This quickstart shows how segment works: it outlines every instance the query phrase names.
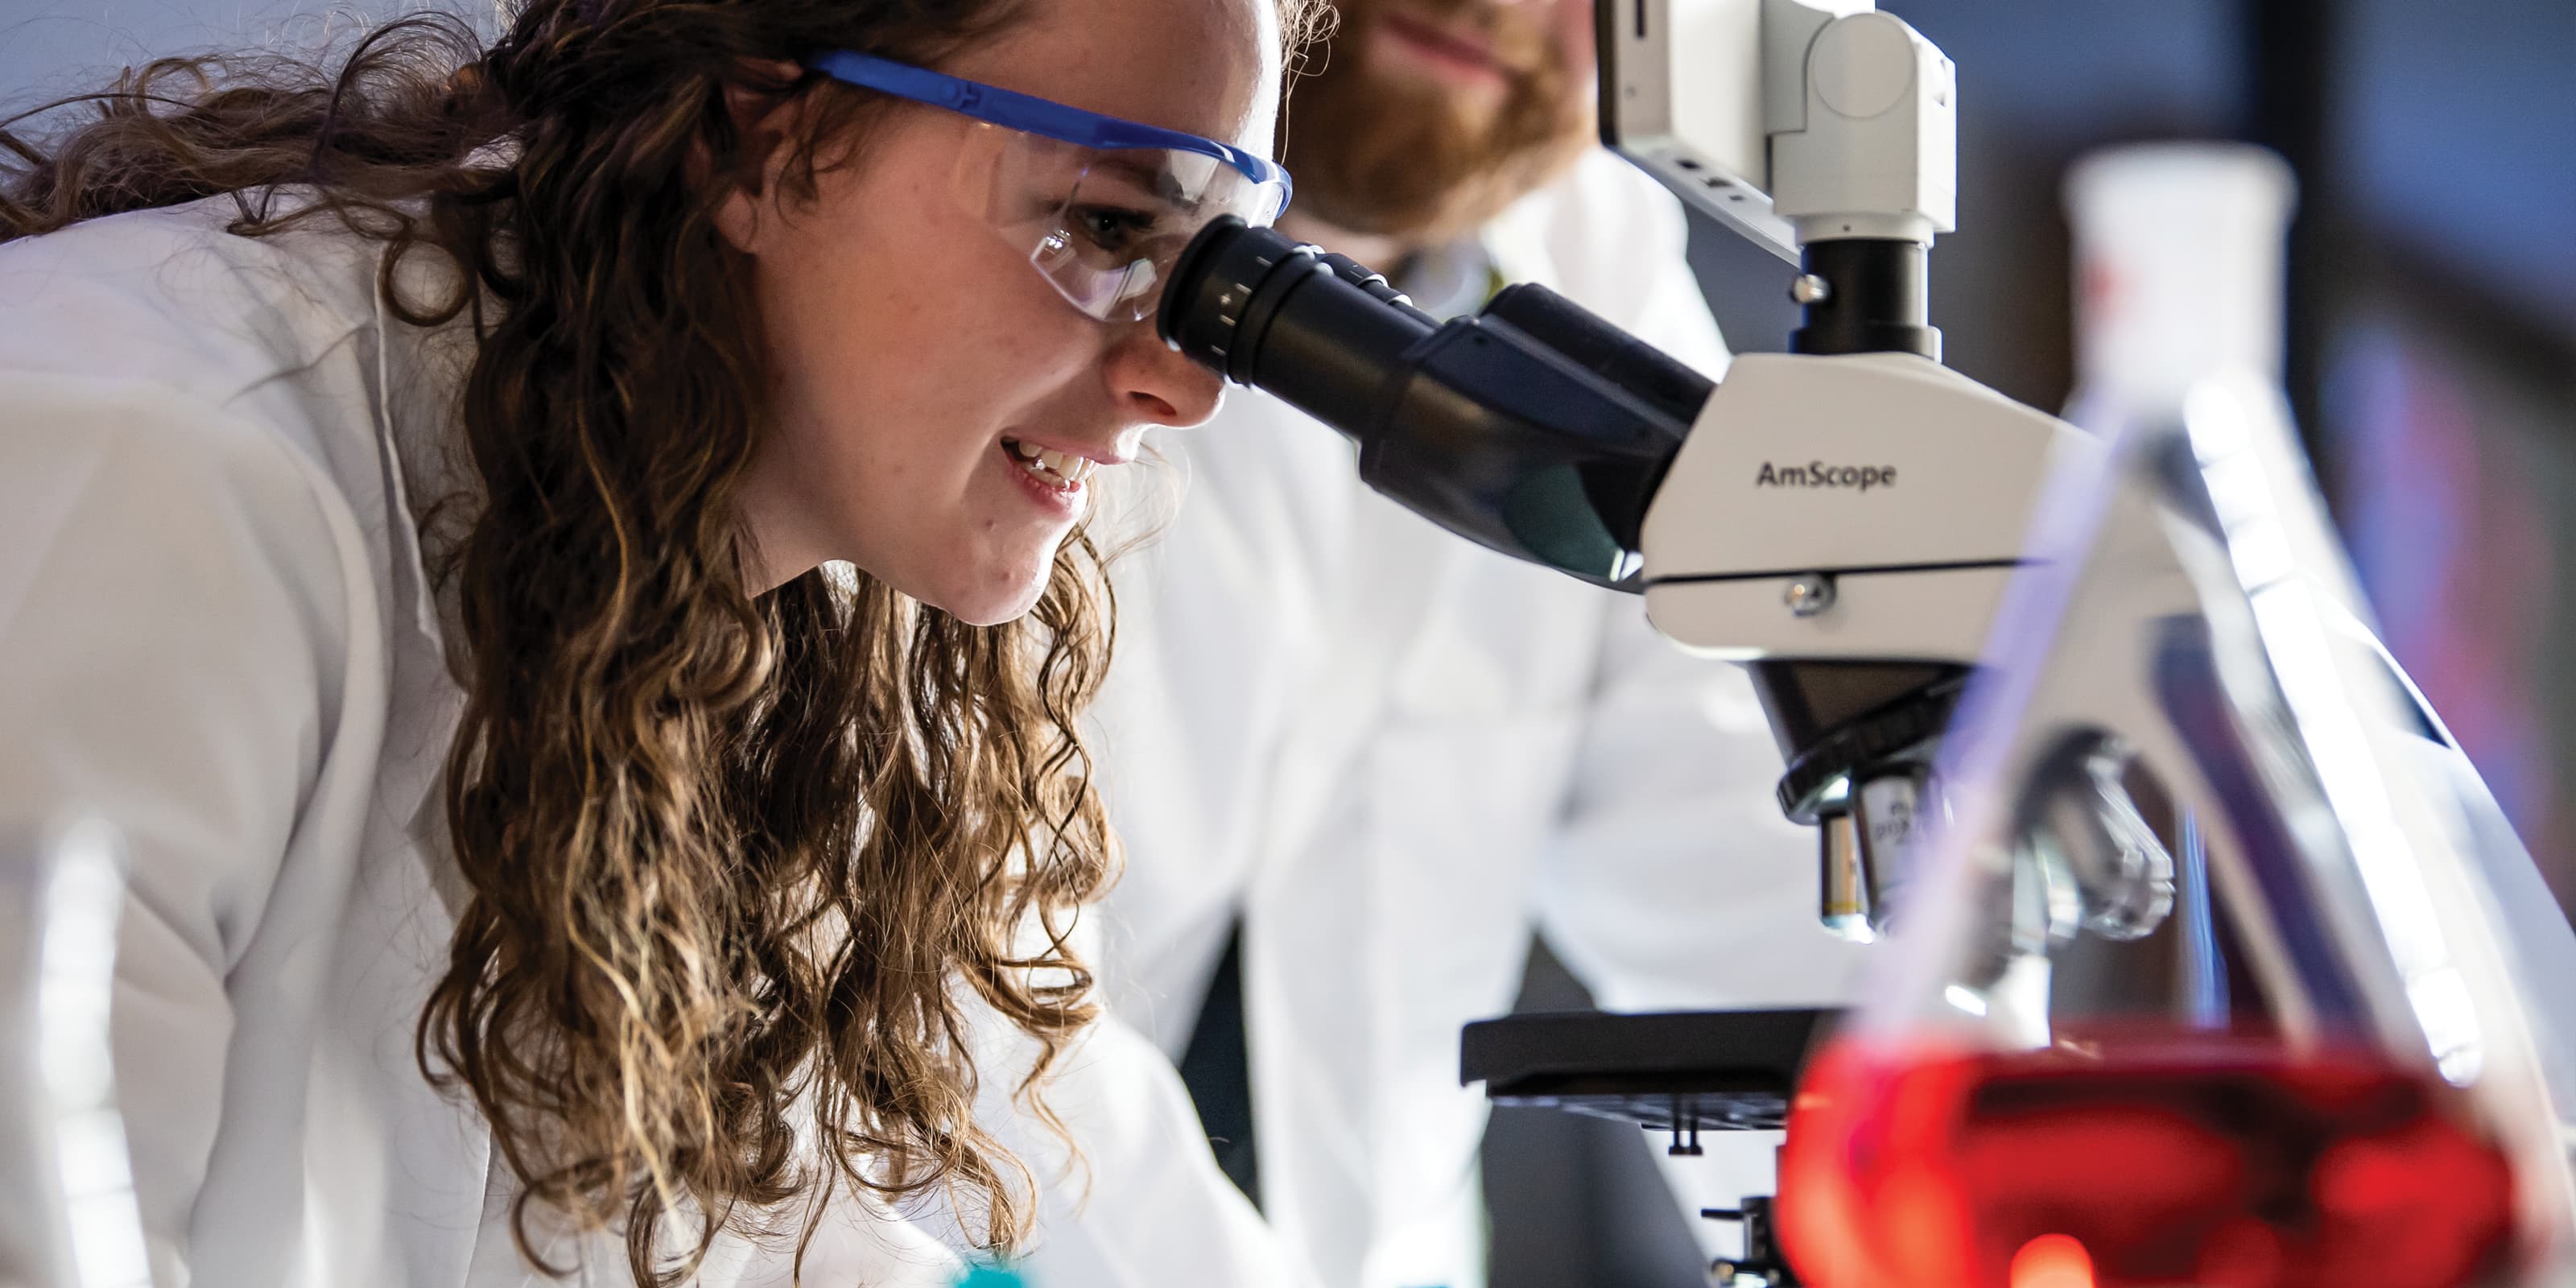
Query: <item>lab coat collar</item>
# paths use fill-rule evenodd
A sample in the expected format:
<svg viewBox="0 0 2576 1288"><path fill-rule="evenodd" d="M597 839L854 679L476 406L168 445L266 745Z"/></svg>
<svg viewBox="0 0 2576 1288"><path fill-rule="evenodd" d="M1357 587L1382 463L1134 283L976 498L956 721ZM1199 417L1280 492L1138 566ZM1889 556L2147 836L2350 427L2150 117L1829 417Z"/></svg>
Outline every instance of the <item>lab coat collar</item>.
<svg viewBox="0 0 2576 1288"><path fill-rule="evenodd" d="M1492 261L1499 276L1507 283L1533 282L1560 291L1564 290L1558 263L1548 239L1548 212L1556 198L1552 185L1516 202L1478 231L1476 238Z"/></svg>
<svg viewBox="0 0 2576 1288"><path fill-rule="evenodd" d="M417 735L386 747L377 787L383 808L419 846L430 880L451 917L461 914L470 893L451 853L438 786L465 704L458 603L452 585L443 589L434 573L470 524L477 502L457 417L457 401L477 343L472 309L433 327L417 327L396 317L386 283L407 303L440 300L453 290L457 270L440 255L408 253L386 274L380 247L373 294L378 440L384 468L394 564L390 589L394 610L410 628L392 641L392 701Z"/></svg>
<svg viewBox="0 0 2576 1288"><path fill-rule="evenodd" d="M1426 248L1408 257L1395 284L1435 317L1446 318L1469 315L1481 308L1493 290L1522 281L1558 287L1557 265L1547 243L1542 195L1517 203L1485 226L1454 241Z"/></svg>
<svg viewBox="0 0 2576 1288"><path fill-rule="evenodd" d="M477 344L472 309L434 327L418 328L395 317L385 274L379 271L374 297L377 375L380 392L377 421L392 500L413 522L396 525L396 544L408 585L405 605L415 630L444 656L449 640L448 622L457 612L452 595L442 595L431 571L463 536L476 504L456 407ZM415 253L404 256L393 273L392 289L409 302L439 299L453 289L454 268L436 255Z"/></svg>

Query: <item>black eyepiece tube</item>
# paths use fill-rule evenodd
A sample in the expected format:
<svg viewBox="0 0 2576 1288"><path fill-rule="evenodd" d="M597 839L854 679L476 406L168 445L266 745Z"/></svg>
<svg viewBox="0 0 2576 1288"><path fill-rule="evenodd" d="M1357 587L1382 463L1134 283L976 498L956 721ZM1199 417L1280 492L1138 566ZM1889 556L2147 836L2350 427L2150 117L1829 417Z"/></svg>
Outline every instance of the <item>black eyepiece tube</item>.
<svg viewBox="0 0 2576 1288"><path fill-rule="evenodd" d="M1223 218L1201 232L1181 256L1158 308L1157 332L1180 352L1234 381L1264 389L1358 442L1360 475L1373 488L1442 526L1491 548L1602 584L1634 589L1643 516L1668 465L1713 387L1708 380L1541 287L1511 287L1478 316L1439 323L1416 309L1380 276L1356 262Z"/></svg>
<svg viewBox="0 0 2576 1288"><path fill-rule="evenodd" d="M1482 316L1503 320L1686 427L1693 422L1715 388L1709 377L1637 340L1569 300L1538 287L1524 284L1506 287L1495 295Z"/></svg>
<svg viewBox="0 0 2576 1288"><path fill-rule="evenodd" d="M1399 373L1402 353L1436 329L1436 322L1412 308L1379 277L1344 259L1227 217L1201 232L1182 256L1156 314L1158 333L1182 352L1236 382L1261 388L1355 438L1372 419L1380 389Z"/></svg>

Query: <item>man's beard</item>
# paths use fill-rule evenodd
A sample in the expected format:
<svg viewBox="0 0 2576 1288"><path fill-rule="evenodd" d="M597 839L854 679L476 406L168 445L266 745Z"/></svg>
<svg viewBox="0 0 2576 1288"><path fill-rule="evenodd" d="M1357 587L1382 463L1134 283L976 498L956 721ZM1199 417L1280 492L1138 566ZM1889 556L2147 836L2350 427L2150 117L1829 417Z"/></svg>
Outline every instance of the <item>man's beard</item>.
<svg viewBox="0 0 2576 1288"><path fill-rule="evenodd" d="M1493 12L1496 53L1514 67L1503 103L1487 112L1469 109L1432 82L1384 72L1368 64L1372 38L1388 5L1404 3L1407 14L1446 27L1482 5L1481 0L1342 0L1340 26L1318 72L1294 83L1283 125L1285 162L1296 182L1295 211L1351 232L1429 242L1463 236L1568 168L1593 143L1596 115L1573 79L1592 70L1571 68L1565 51L1541 32L1505 25L1531 22L1526 5Z"/></svg>

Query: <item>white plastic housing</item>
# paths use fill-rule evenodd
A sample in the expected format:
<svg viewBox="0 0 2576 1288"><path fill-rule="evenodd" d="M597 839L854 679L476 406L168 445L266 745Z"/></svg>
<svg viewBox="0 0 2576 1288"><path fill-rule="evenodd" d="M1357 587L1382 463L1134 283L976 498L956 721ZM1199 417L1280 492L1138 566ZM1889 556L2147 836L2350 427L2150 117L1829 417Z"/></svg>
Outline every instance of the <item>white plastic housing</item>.
<svg viewBox="0 0 2576 1288"><path fill-rule="evenodd" d="M1867 0L1599 0L1603 140L1701 210L1793 263L1803 242L1838 237L1898 237L1926 242L1955 224L1955 72L1947 58L1898 19L1875 11Z"/></svg>
<svg viewBox="0 0 2576 1288"><path fill-rule="evenodd" d="M1927 359L1904 353L1840 357L1748 353L1737 358L1702 413L1646 516L1642 539L1649 615L1661 632L1692 650L1737 661L1773 658L1974 661L1983 649L1996 604L2022 553L2042 487L2062 453L2099 451L2095 439L2055 418L2021 405ZM1793 582L1820 574L1834 583L1831 605L1804 617L1792 611L1786 597Z"/></svg>
<svg viewBox="0 0 2576 1288"><path fill-rule="evenodd" d="M1840 17L1822 25L1807 46L1804 76L1769 82L1782 95L1803 80L1795 117L1784 117L1776 100L1771 121L1771 188L1775 213L1793 223L1802 244L1842 238L1891 238L1925 243L1955 228L1956 171L1955 68L1948 58L1901 20L1887 13L1867 12Z"/></svg>

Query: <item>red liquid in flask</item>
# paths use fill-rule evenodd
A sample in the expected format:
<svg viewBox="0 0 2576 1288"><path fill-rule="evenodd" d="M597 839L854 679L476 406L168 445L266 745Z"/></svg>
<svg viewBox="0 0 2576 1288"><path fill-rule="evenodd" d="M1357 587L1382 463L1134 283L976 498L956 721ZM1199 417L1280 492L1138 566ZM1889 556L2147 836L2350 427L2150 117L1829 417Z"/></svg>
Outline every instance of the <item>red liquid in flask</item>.
<svg viewBox="0 0 2576 1288"><path fill-rule="evenodd" d="M2181 1034L2143 1042L2131 1037L2083 1050L1934 1055L1906 1060L1848 1044L1822 1056L1802 1088L1783 1161L1780 1216L1790 1260L1815 1288L2465 1288L2499 1282L2512 1265L2516 1227L2513 1180L2505 1152L2447 1083L2365 1051L2292 1052L2260 1039Z"/></svg>

